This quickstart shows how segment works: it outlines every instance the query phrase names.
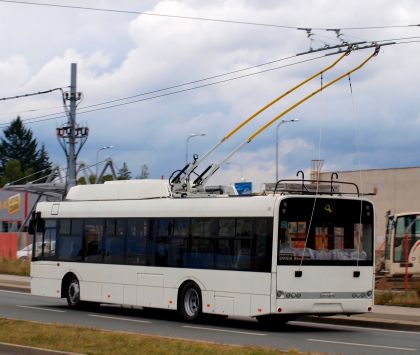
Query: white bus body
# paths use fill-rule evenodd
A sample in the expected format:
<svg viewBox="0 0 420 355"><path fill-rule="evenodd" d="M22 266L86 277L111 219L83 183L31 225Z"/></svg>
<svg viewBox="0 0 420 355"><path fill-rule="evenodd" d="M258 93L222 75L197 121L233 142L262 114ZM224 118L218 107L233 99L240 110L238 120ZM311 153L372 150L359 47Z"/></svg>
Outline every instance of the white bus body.
<svg viewBox="0 0 420 355"><path fill-rule="evenodd" d="M373 205L364 199L333 196L280 195L258 196L227 196L172 198L163 187L156 193L148 191L148 199L130 199L129 194L121 192L127 185L129 190L142 185L115 183L74 188L63 202L40 202L36 208L38 223L35 239L45 246L41 253L34 252L31 268L31 292L36 295L67 298L70 306L78 306L81 301L178 310L189 320L194 320L202 313L242 316L260 316L279 315L290 316L304 314L357 314L371 311L373 306L374 261L373 256ZM85 193L92 187L99 193Z"/></svg>

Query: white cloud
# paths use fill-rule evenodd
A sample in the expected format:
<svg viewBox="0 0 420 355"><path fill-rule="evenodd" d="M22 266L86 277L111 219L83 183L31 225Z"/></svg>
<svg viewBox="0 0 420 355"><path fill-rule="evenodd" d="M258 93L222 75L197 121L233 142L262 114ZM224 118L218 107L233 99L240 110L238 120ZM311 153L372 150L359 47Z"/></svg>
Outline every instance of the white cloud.
<svg viewBox="0 0 420 355"><path fill-rule="evenodd" d="M80 107L150 91L258 64L307 50L309 42L304 31L147 16L141 16L0 4L8 13L0 11L0 19L5 29L0 35L0 92L5 96L42 90L70 84L70 62L78 63L78 88L85 95ZM420 152L415 128L419 123L419 104L417 95L419 43L387 47L365 67L352 76L353 99L350 94L347 80L343 80L290 113L286 118L299 118L301 122L281 129L281 175L293 176L298 169L308 171L311 159L317 159L319 146L326 166L334 170L356 169L360 160L363 167L397 166L401 164L418 165ZM78 122L89 124L91 135L81 154L82 159L94 163L98 147L111 144L116 147L110 152L120 166L124 160L134 172L144 163L148 164L153 177L167 176L185 163L185 138L192 132L205 132L206 136L191 141L191 152L201 155L244 119L278 95L334 60L331 56L324 59L196 90L121 107L78 115ZM420 4L407 0L394 3L383 0L375 0L361 5L345 1L305 0L290 2L243 0L196 1L156 0L134 5L129 1L118 2L118 8L194 17L217 18L306 27L350 27L417 23ZM275 123L231 160L246 165L246 178L255 181L254 187L275 176ZM293 103L320 86L319 78L280 103L252 122L215 152L214 161L220 159L262 125ZM21 111L24 119L45 113L62 112L59 94L1 103L0 113ZM349 40L367 40L419 36L419 28L344 30L343 37ZM45 142L54 160L63 164L64 157L56 141L54 128L65 120L59 119L31 126L41 141ZM368 51L352 54L324 77L324 83L359 63ZM334 32L315 31L314 47L336 42ZM238 177L238 167L234 163L214 178L232 180ZM90 7L116 8L115 1L91 1ZM355 123L359 124L360 158L357 157ZM33 113L23 111L41 107L54 109ZM0 115L0 121L6 122L14 117ZM271 65L279 66L292 62L286 61Z"/></svg>

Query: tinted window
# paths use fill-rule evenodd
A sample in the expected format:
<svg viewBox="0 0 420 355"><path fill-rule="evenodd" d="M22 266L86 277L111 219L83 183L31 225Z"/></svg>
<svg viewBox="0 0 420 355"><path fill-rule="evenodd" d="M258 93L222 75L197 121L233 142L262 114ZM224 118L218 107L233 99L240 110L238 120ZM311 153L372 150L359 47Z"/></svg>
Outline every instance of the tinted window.
<svg viewBox="0 0 420 355"><path fill-rule="evenodd" d="M61 219L59 225L60 225L59 232L60 235L69 235L71 232L71 220L69 219Z"/></svg>
<svg viewBox="0 0 420 355"><path fill-rule="evenodd" d="M105 244L104 249L104 262L111 263L124 263L125 245L125 220L106 220ZM111 232L113 234L107 234Z"/></svg>
<svg viewBox="0 0 420 355"><path fill-rule="evenodd" d="M82 260L83 256L83 220L79 219L65 219L61 220L60 219L59 238L57 245L58 250L57 252L59 260L68 261L78 261Z"/></svg>
<svg viewBox="0 0 420 355"><path fill-rule="evenodd" d="M145 219L138 219L134 220L127 220L127 230L126 253L126 260L128 264L146 265L147 261L147 248L150 230L151 225L149 220Z"/></svg>
<svg viewBox="0 0 420 355"><path fill-rule="evenodd" d="M103 250L103 223L101 219L87 219L85 222L85 261L98 262L102 262Z"/></svg>
<svg viewBox="0 0 420 355"><path fill-rule="evenodd" d="M278 264L298 264L302 263L316 265L355 265L358 259L359 265L372 265L373 251L373 208L371 204L365 201L321 198L314 199L302 198L287 198L281 202L279 221L279 245Z"/></svg>
<svg viewBox="0 0 420 355"><path fill-rule="evenodd" d="M191 249L186 256L185 267L198 268L214 268L214 247L215 235L217 232L218 224L218 220L214 218L196 218L191 220Z"/></svg>
<svg viewBox="0 0 420 355"><path fill-rule="evenodd" d="M188 264L189 250L189 226L190 222L189 219L165 219L158 219L158 229L156 241L156 248L155 261L157 266L183 267L183 266Z"/></svg>

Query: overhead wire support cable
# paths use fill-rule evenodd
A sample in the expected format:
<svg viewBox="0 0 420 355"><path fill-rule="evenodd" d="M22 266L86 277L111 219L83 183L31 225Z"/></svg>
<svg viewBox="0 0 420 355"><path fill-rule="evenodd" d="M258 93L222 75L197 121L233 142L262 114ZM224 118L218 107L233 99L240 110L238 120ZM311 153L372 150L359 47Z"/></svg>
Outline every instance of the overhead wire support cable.
<svg viewBox="0 0 420 355"><path fill-rule="evenodd" d="M257 136L282 117L309 99L332 85L338 81L342 79L363 67L365 64L378 54L381 46L376 44L374 52L369 55L366 59L357 66L334 79L311 93L291 106L287 109L282 112L260 128L247 138L244 142L239 145L219 163L209 166L193 183L194 187L200 185L204 185L210 178L218 169L244 146L254 140ZM370 46L371 49L373 46Z"/></svg>
<svg viewBox="0 0 420 355"><path fill-rule="evenodd" d="M79 111L92 106L104 105L108 102L83 107L79 109L78 114L84 114L88 113L122 106L144 101L146 101L194 90L209 86L216 85L227 82L264 73L299 64L320 59L330 55L342 54L345 51L338 51L326 54L297 62L257 72L239 76L232 78L218 81L211 83L176 91L132 101L126 102L120 104L107 106L91 110ZM62 115L58 112L24 119L21 120L28 123L37 123L69 117L66 115ZM379 43L387 40L380 40L373 42L379 44L380 46L416 43L420 43L420 40L404 41L399 41L387 43ZM366 47L360 47L352 50L357 50L372 47L371 45ZM0 123L0 128L7 125L10 123ZM148 94L144 93L133 96L136 97ZM163 91L169 88L156 90L154 91ZM124 98L114 100L117 101L124 100ZM310 53L300 53L300 55L309 54ZM296 55L287 58L297 57ZM187 85L185 84L181 84L178 86ZM264 65L264 64L255 66L255 67ZM198 79L203 81L206 79ZM246 70L246 68L240 70ZM220 74L221 76L226 74ZM283 60L281 59L277 61Z"/></svg>
<svg viewBox="0 0 420 355"><path fill-rule="evenodd" d="M147 101L176 94L177 94L194 90L235 80L243 78L261 74L267 72L276 70L295 65L320 59L324 57L324 55L319 56L311 58L272 68L267 69L257 72L238 76L205 84L200 85L190 88L183 89L162 94L135 100L130 101L89 110L84 110L87 106L79 109L78 113L79 115L88 113L122 106L144 101ZM56 114L51 114L39 116L23 120L24 121L33 121L29 123L34 123L57 119L67 117L62 115L56 116L60 113L54 113ZM135 97L146 95L146 93L137 95ZM0 124L0 126L4 126L8 124ZM155 90L158 91L162 91L166 89ZM46 118L44 117L54 116L55 117Z"/></svg>
<svg viewBox="0 0 420 355"><path fill-rule="evenodd" d="M265 66L297 57L297 55L290 55L292 56L285 57L267 62L228 72L227 73L219 74L204 78L199 79L184 83L174 85L167 87L146 92L125 97L102 102L100 103L80 107L78 113L81 114L109 108L116 107L141 101L147 101L147 100L161 97L207 86L214 85L228 81L233 80L266 72L301 63L318 59L323 57L311 58L307 60L261 71L229 79L219 81L201 86L169 93L168 94L158 95L142 100L134 101L113 106L102 108L95 110L86 110L86 109L99 106L103 106L111 103L123 101L133 98L144 96L181 87L221 77L226 76L245 71ZM25 119L22 121L29 121L38 120L31 123L41 122L65 117L63 116L58 116L59 112L54 113L48 114ZM49 119L43 119L43 118L52 117ZM0 126L7 124L0 124ZM79 111L84 110L86 111Z"/></svg>
<svg viewBox="0 0 420 355"><path fill-rule="evenodd" d="M361 44L365 44L369 42L365 41L359 41L361 42L357 42L345 43L337 45L322 47L323 48L312 49L308 51L298 53L298 54L295 55L298 56L314 53L317 52L326 51L334 49L352 46L356 46Z"/></svg>
<svg viewBox="0 0 420 355"><path fill-rule="evenodd" d="M366 49L370 48L374 48L378 46L380 47L385 46L399 44L396 42L378 43L372 42L372 44L367 45L353 48L354 51ZM339 50L335 52L326 54L325 56L328 56L340 54L344 52L342 49Z"/></svg>
<svg viewBox="0 0 420 355"><path fill-rule="evenodd" d="M49 90L43 91L27 94L18 95L14 96L0 98L0 101L4 101L9 100L22 98L39 95L50 93L54 91L60 90L61 91L64 89L60 88L55 88Z"/></svg>
<svg viewBox="0 0 420 355"><path fill-rule="evenodd" d="M382 29L416 27L420 27L420 24L396 25L368 26L353 27L327 28L308 26L308 27L285 25L268 23L264 23L248 21L201 17L197 16L187 16L156 13L141 11L127 10L123 10L106 8L102 8L79 6L59 4L27 1L9 0L0 0L3 3L40 6L81 10L101 12L124 14L140 15L169 18L184 20L202 21L211 22L232 24L254 26L299 30L305 29L307 28L313 30L325 31L348 30Z"/></svg>

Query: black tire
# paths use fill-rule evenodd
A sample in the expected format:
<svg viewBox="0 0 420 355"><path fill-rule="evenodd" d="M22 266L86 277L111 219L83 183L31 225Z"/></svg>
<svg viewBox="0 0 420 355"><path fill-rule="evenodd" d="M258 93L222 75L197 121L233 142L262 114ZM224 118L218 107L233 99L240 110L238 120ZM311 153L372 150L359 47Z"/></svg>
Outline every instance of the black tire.
<svg viewBox="0 0 420 355"><path fill-rule="evenodd" d="M202 298L200 289L196 283L192 282L188 282L182 289L179 295L178 306L178 310L183 319L189 322L193 322L198 320L202 314Z"/></svg>
<svg viewBox="0 0 420 355"><path fill-rule="evenodd" d="M67 302L69 307L73 309L76 309L81 308L82 303L80 300L80 285L78 279L74 277L74 278L70 279L67 285L66 294Z"/></svg>

